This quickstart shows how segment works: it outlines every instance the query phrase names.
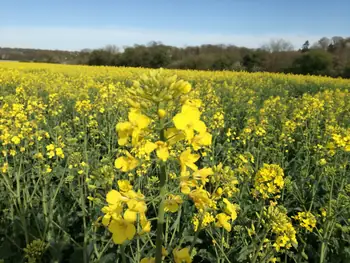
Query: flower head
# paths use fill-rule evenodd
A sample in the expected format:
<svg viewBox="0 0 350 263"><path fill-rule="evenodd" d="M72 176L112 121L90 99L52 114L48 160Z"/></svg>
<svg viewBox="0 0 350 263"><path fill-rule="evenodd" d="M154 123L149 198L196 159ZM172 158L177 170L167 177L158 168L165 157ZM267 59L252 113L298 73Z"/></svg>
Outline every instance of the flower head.
<svg viewBox="0 0 350 263"><path fill-rule="evenodd" d="M180 250L177 248L174 249L173 252L174 259L175 263L190 263L192 262L191 257L189 253L189 248L187 247Z"/></svg>
<svg viewBox="0 0 350 263"><path fill-rule="evenodd" d="M121 171L126 172L132 170L137 167L138 163L139 163L137 159L133 157L130 153L126 151L126 156L120 157L116 159L115 163L115 167L119 169L121 169Z"/></svg>

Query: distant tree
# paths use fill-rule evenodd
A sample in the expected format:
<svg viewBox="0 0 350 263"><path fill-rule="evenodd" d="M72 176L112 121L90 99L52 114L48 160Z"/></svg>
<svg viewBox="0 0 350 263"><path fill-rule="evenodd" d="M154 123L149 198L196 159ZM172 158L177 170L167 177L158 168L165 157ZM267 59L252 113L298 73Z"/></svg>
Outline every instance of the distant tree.
<svg viewBox="0 0 350 263"><path fill-rule="evenodd" d="M331 44L331 40L330 39L326 37L322 37L318 42L319 45L321 49L326 50L327 50L330 44Z"/></svg>
<svg viewBox="0 0 350 263"><path fill-rule="evenodd" d="M216 57L213 62L211 66L211 70L228 70L233 68L233 64L229 57L227 56L222 55L217 57Z"/></svg>
<svg viewBox="0 0 350 263"><path fill-rule="evenodd" d="M323 75L327 75L331 72L332 60L332 56L328 53L326 51L320 50L310 50L310 51L295 59L292 66L290 70L290 72L297 74L302 74Z"/></svg>
<svg viewBox="0 0 350 263"><path fill-rule="evenodd" d="M84 53L90 53L94 50L88 49L90 48L87 48L83 49L79 52Z"/></svg>
<svg viewBox="0 0 350 263"><path fill-rule="evenodd" d="M165 67L168 66L171 62L171 47L170 47L160 44L152 46L150 49L149 48L151 58L149 67L154 68Z"/></svg>
<svg viewBox="0 0 350 263"><path fill-rule="evenodd" d="M102 49L107 52L108 52L113 55L116 54L120 53L119 52L119 48L115 45L107 45Z"/></svg>
<svg viewBox="0 0 350 263"><path fill-rule="evenodd" d="M270 43L265 44L260 48L271 53L275 52L290 51L294 50L294 47L291 42L287 41L283 39L274 39L269 42Z"/></svg>
<svg viewBox="0 0 350 263"><path fill-rule="evenodd" d="M265 54L265 58L263 64L261 65L263 69L269 72L284 72L290 68L294 60L301 55L299 52L291 51L284 51L286 52L281 52L269 53Z"/></svg>
<svg viewBox="0 0 350 263"><path fill-rule="evenodd" d="M331 43L328 48L328 51L332 53L335 52L340 49L344 48L345 44L344 38L339 36L333 36L331 40Z"/></svg>
<svg viewBox="0 0 350 263"><path fill-rule="evenodd" d="M342 77L346 78L350 78L350 60L348 63L344 68L343 72Z"/></svg>
<svg viewBox="0 0 350 263"><path fill-rule="evenodd" d="M306 41L305 42L302 46L301 51L302 52L304 52L302 53L309 51L309 48L310 44L308 40Z"/></svg>
<svg viewBox="0 0 350 263"><path fill-rule="evenodd" d="M107 51L102 49L97 49L99 50L95 50L90 53L87 62L90 65L111 65L112 58L111 53Z"/></svg>
<svg viewBox="0 0 350 263"><path fill-rule="evenodd" d="M261 51L257 50L244 56L242 60L242 64L246 69L248 71L258 71L263 70L262 66L264 62L264 55L263 51Z"/></svg>

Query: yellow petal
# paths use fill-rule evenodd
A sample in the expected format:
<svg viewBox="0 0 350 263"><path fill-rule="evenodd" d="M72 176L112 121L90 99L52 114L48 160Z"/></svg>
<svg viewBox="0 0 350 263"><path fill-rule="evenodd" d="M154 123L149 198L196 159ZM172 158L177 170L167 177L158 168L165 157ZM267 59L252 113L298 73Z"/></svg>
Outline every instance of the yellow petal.
<svg viewBox="0 0 350 263"><path fill-rule="evenodd" d="M133 223L136 222L137 217L137 213L128 209L124 212L124 219L129 222Z"/></svg>
<svg viewBox="0 0 350 263"><path fill-rule="evenodd" d="M118 191L114 190L111 190L111 191L107 193L106 197L106 201L110 204L115 204L120 201L122 196L121 195Z"/></svg>
<svg viewBox="0 0 350 263"><path fill-rule="evenodd" d="M125 232L128 239L131 240L132 240L132 239L136 233L136 229L134 225L132 224L127 224L127 227Z"/></svg>
<svg viewBox="0 0 350 263"><path fill-rule="evenodd" d="M104 215L102 219L102 223L104 226L108 226L110 221L111 217L109 214L105 214L107 215Z"/></svg>
<svg viewBox="0 0 350 263"><path fill-rule="evenodd" d="M156 153L158 157L159 158L163 161L165 162L169 157L169 151L167 146L165 145L161 145L163 146L159 146L159 147L156 152Z"/></svg>
<svg viewBox="0 0 350 263"><path fill-rule="evenodd" d="M156 144L149 141L147 141L144 147L146 153L149 154L154 151L157 147L157 146Z"/></svg>
<svg viewBox="0 0 350 263"><path fill-rule="evenodd" d="M115 244L119 244L119 245L123 244L126 240L127 239L124 232L115 232L117 233L113 233L112 237L113 241Z"/></svg>

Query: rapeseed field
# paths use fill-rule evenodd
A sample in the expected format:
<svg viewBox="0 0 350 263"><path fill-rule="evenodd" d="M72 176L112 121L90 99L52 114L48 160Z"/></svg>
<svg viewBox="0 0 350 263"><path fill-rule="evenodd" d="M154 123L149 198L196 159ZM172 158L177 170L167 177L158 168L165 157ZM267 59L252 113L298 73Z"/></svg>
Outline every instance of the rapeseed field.
<svg viewBox="0 0 350 263"><path fill-rule="evenodd" d="M7 262L121 262L125 263L194 262L320 262L350 262L350 80L321 77L262 73L196 71L132 68L98 67L0 62L0 261Z"/></svg>

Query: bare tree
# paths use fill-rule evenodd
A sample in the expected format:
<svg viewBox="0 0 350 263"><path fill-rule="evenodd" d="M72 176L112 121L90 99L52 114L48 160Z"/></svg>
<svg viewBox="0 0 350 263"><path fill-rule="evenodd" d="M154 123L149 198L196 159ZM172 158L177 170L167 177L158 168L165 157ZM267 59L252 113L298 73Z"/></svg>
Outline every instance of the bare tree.
<svg viewBox="0 0 350 263"><path fill-rule="evenodd" d="M332 38L332 44L335 45L341 44L344 39L342 39L344 38L339 36L335 36L333 37Z"/></svg>
<svg viewBox="0 0 350 263"><path fill-rule="evenodd" d="M283 39L273 39L269 42L265 44L260 48L271 53L285 51L290 51L294 50L294 47L291 42L287 41Z"/></svg>
<svg viewBox="0 0 350 263"><path fill-rule="evenodd" d="M85 53L90 53L94 50L87 48L82 49L80 52Z"/></svg>
<svg viewBox="0 0 350 263"><path fill-rule="evenodd" d="M103 50L108 52L112 54L116 54L119 53L119 48L115 45L106 45L103 49Z"/></svg>
<svg viewBox="0 0 350 263"><path fill-rule="evenodd" d="M320 47L321 48L325 50L327 50L330 44L331 44L331 40L329 38L325 37L321 38L318 42L318 43Z"/></svg>

